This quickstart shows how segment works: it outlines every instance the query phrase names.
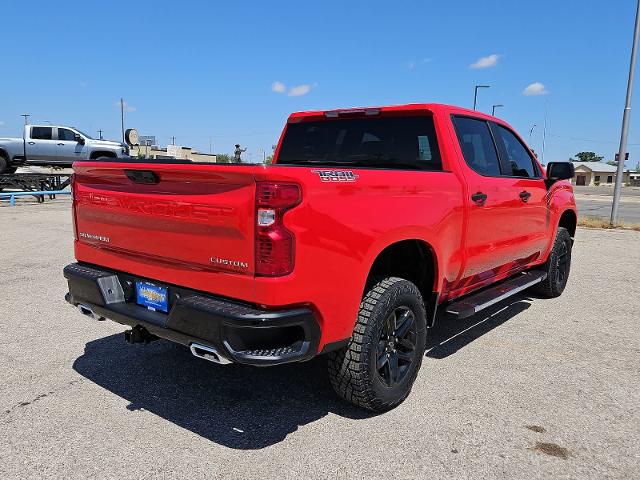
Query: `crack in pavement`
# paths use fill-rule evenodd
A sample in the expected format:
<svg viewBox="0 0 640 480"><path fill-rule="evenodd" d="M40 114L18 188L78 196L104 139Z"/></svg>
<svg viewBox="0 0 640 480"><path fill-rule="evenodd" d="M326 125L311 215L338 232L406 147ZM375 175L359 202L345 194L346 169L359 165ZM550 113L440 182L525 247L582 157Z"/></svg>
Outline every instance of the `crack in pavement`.
<svg viewBox="0 0 640 480"><path fill-rule="evenodd" d="M60 388L56 389L43 393L39 394L30 400L24 401L19 402L11 407L0 414L0 418L5 418L18 409L31 405L43 399L61 392L77 384L81 383L85 381L84 379L76 379L68 382Z"/></svg>

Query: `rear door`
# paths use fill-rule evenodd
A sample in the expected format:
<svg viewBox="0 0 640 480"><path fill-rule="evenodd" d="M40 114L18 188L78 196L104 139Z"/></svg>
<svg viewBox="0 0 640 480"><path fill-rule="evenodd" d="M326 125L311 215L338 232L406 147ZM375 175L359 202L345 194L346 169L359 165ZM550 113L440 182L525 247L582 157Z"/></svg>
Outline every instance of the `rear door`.
<svg viewBox="0 0 640 480"><path fill-rule="evenodd" d="M466 262L463 272L462 279L457 288L465 289L470 288L479 283L490 280L501 272L510 268L514 258L518 255L518 247L513 243L514 230L513 226L515 209L520 206L512 180L503 176L500 161L489 123L483 119L460 116L453 116L453 122L463 157L463 170L468 189L468 196L465 200L468 208L466 243Z"/></svg>
<svg viewBox="0 0 640 480"><path fill-rule="evenodd" d="M26 139L26 149L27 159L29 162L44 163L55 163L57 152L56 140L54 138L53 126L30 126L29 138Z"/></svg>

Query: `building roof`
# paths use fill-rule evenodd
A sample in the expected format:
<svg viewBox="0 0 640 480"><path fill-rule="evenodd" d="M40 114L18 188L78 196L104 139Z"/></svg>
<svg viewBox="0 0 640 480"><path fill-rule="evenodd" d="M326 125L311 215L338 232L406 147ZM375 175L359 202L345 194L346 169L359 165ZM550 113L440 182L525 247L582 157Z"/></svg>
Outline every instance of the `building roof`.
<svg viewBox="0 0 640 480"><path fill-rule="evenodd" d="M581 167L581 166L586 168L594 172L607 173L617 173L617 166L609 165L605 163L601 162L573 162L575 168ZM624 172L628 172L630 170L627 168L625 168Z"/></svg>

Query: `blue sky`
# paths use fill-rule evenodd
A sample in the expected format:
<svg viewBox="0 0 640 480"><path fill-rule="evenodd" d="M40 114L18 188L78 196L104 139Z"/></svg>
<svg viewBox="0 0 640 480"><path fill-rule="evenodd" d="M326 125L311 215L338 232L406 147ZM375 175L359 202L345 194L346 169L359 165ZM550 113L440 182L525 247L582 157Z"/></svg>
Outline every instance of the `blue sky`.
<svg viewBox="0 0 640 480"><path fill-rule="evenodd" d="M506 105L497 112L528 140L531 126L537 124L530 141L535 150L541 152L545 102L549 103L545 161L564 160L579 151L592 150L610 159L617 150L624 99L635 10L634 1L603 2L590 0L560 1L350 1L294 2L290 1L74 2L4 0L2 10L2 73L0 77L0 136L19 135L24 112L32 114L32 121L73 125L96 135L100 127L107 138L120 138L118 100L122 95L127 103L126 123L144 135L155 135L163 146L175 135L177 143L208 151L210 138L215 152L230 152L237 141L248 147L249 158L257 159L259 147L271 150L290 111L417 102L440 102L472 107L474 84L492 85L479 93L479 109L489 113L493 104ZM640 91L634 98L629 142L632 167L640 160ZM530 87L535 95L523 95L524 88L537 82L544 86Z"/></svg>

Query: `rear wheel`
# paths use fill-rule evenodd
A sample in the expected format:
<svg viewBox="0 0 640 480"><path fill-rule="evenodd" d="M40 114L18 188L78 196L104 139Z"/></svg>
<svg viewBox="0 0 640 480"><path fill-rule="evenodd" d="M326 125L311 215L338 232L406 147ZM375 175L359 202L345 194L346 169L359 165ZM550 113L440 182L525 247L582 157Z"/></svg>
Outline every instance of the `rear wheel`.
<svg viewBox="0 0 640 480"><path fill-rule="evenodd" d="M572 239L567 229L559 226L552 250L547 261L541 269L547 273L547 278L542 282L532 287L533 291L543 296L550 298L554 298L560 296L563 292L566 286L570 272L571 260Z"/></svg>
<svg viewBox="0 0 640 480"><path fill-rule="evenodd" d="M357 321L351 340L347 346L329 355L328 366L332 386L341 397L354 404L376 412L386 411L398 405L408 396L420 368L425 349L426 339L426 314L422 297L417 287L409 281L395 277L388 277L377 282L367 291L361 303Z"/></svg>

